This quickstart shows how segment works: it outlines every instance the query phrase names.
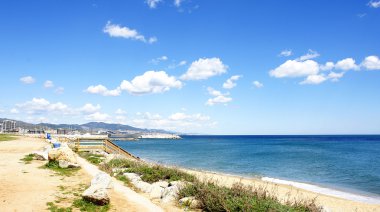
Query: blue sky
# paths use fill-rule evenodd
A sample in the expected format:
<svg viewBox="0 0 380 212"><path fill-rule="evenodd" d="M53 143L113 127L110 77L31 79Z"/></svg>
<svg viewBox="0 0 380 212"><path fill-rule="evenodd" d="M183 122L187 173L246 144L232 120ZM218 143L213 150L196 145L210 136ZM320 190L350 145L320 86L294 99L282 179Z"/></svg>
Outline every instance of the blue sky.
<svg viewBox="0 0 380 212"><path fill-rule="evenodd" d="M3 0L0 7L0 73L0 117L12 118L35 123L43 122L60 123L83 123L91 121L101 121L127 124L138 127L157 128L186 132L223 134L380 134L380 41L380 1L356 0L343 1L333 0L230 1L164 0L63 1L40 0L36 1Z"/></svg>

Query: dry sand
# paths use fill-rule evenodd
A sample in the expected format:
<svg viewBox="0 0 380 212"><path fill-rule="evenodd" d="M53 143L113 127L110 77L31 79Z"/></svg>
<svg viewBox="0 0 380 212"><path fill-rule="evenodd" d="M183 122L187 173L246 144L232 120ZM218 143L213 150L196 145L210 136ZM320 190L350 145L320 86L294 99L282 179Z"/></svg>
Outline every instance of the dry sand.
<svg viewBox="0 0 380 212"><path fill-rule="evenodd" d="M11 211L48 211L46 203L51 202L60 207L70 207L75 197L72 192L78 192L79 188L87 188L92 178L91 174L84 169L80 170L72 176L68 177L59 176L52 171L47 169L38 168L44 165L47 161L33 161L29 164L25 164L21 159L26 155L34 151L39 150L48 144L41 139L28 137L19 137L18 140L0 142L0 211L4 212ZM160 211L161 209L151 202L147 202L146 198L135 193L133 197L126 198L126 194L115 189L110 189L109 194L111 201L111 211ZM80 211L75 208L74 211Z"/></svg>

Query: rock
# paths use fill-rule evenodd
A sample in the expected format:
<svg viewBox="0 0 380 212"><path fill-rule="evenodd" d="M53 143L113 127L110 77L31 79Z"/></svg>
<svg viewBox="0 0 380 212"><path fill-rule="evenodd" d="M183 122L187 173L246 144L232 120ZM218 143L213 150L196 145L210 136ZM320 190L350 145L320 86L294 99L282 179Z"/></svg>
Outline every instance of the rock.
<svg viewBox="0 0 380 212"><path fill-rule="evenodd" d="M133 173L124 173L123 175L127 177L131 182L137 181L141 181L141 177L137 174Z"/></svg>
<svg viewBox="0 0 380 212"><path fill-rule="evenodd" d="M61 160L57 161L59 162L59 167L62 168L68 168L69 166L69 162L67 161Z"/></svg>
<svg viewBox="0 0 380 212"><path fill-rule="evenodd" d="M169 186L169 183L165 181L159 181L152 184L154 187L155 185L159 186L163 188L165 188Z"/></svg>
<svg viewBox="0 0 380 212"><path fill-rule="evenodd" d="M99 187L107 189L107 188L111 188L113 187L112 183L112 179L111 178L107 173L103 172L99 172L91 181L91 186L99 186Z"/></svg>
<svg viewBox="0 0 380 212"><path fill-rule="evenodd" d="M48 154L48 159L53 161L57 161L62 160L72 163L77 164L77 160L75 154L70 148L66 147L59 147L61 148L51 149Z"/></svg>
<svg viewBox="0 0 380 212"><path fill-rule="evenodd" d="M142 181L132 181L132 183L135 187L143 192L148 193L150 193L151 192L153 187L152 186L152 185L146 182Z"/></svg>
<svg viewBox="0 0 380 212"><path fill-rule="evenodd" d="M163 192L162 193L162 197L161 202L166 203L171 202L175 200L176 200L177 196L178 196L179 188L176 186L172 186L165 188Z"/></svg>
<svg viewBox="0 0 380 212"><path fill-rule="evenodd" d="M180 181L173 181L169 183L169 186L175 186L179 188L180 189L186 186L188 184L186 182Z"/></svg>
<svg viewBox="0 0 380 212"><path fill-rule="evenodd" d="M34 153L33 151L34 157L34 159L37 160L48 160L48 152L42 151L35 151Z"/></svg>
<svg viewBox="0 0 380 212"><path fill-rule="evenodd" d="M160 199L162 195L163 190L165 189L163 188L162 187L158 185L153 185L152 183L151 188L151 190L149 196L152 199Z"/></svg>
<svg viewBox="0 0 380 212"><path fill-rule="evenodd" d="M201 203L200 201L195 199L195 197L185 197L179 200L180 205L187 206L192 209L197 209L201 208Z"/></svg>
<svg viewBox="0 0 380 212"><path fill-rule="evenodd" d="M110 199L107 193L106 189L98 185L91 185L89 188L84 191L82 195L83 199L84 199L93 203L97 205L105 205L109 204L110 200Z"/></svg>
<svg viewBox="0 0 380 212"><path fill-rule="evenodd" d="M37 151L33 152L34 155L34 159L37 160L48 160L48 152L52 149L51 145L46 145L43 149L42 151Z"/></svg>

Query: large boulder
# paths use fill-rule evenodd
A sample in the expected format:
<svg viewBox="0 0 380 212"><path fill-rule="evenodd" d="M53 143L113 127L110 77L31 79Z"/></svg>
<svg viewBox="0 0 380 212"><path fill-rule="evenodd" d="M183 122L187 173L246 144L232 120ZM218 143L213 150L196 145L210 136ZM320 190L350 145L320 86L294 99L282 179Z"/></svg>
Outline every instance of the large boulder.
<svg viewBox="0 0 380 212"><path fill-rule="evenodd" d="M162 187L158 185L153 185L152 183L151 188L151 190L149 196L152 199L159 199L163 196L162 195L164 188L162 188Z"/></svg>
<svg viewBox="0 0 380 212"><path fill-rule="evenodd" d="M96 186L107 189L107 188L111 188L113 187L112 183L112 179L107 173L103 172L100 172L95 175L95 176L91 181L91 186Z"/></svg>
<svg viewBox="0 0 380 212"><path fill-rule="evenodd" d="M135 187L141 191L146 193L150 193L152 190L152 185L146 182L142 181L132 181L132 183Z"/></svg>
<svg viewBox="0 0 380 212"><path fill-rule="evenodd" d="M169 186L171 187L164 188L164 189L162 193L162 197L161 202L166 203L168 203L176 200L178 196L179 188L176 186Z"/></svg>
<svg viewBox="0 0 380 212"><path fill-rule="evenodd" d="M75 154L70 148L66 147L61 147L59 148L51 149L48 154L48 157L49 161L57 161L61 160L69 162L75 164L77 164L77 159Z"/></svg>
<svg viewBox="0 0 380 212"><path fill-rule="evenodd" d="M91 186L83 192L82 197L84 199L93 203L97 205L105 205L109 204L110 200L110 199L107 193L106 188L104 188L98 185L93 185Z"/></svg>
<svg viewBox="0 0 380 212"><path fill-rule="evenodd" d="M135 181L141 181L141 178L138 174L134 173L124 173L123 175L127 177L132 183Z"/></svg>
<svg viewBox="0 0 380 212"><path fill-rule="evenodd" d="M155 185L159 186L163 188L167 188L169 185L169 183L165 181L159 181L152 184L154 187Z"/></svg>

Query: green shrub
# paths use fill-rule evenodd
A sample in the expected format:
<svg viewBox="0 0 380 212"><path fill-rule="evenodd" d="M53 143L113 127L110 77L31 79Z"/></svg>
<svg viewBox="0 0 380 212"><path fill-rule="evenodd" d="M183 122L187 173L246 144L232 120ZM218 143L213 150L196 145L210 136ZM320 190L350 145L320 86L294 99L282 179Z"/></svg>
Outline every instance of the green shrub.
<svg viewBox="0 0 380 212"><path fill-rule="evenodd" d="M25 155L24 158L23 158L19 160L24 161L25 164L30 164L31 162L34 158L34 154L27 154L29 155Z"/></svg>
<svg viewBox="0 0 380 212"><path fill-rule="evenodd" d="M78 199L74 201L72 205L73 207L81 209L79 210L81 211L98 212L105 212L109 210L110 209L110 205L108 204L103 206L99 206L94 204L91 202L87 201L83 199Z"/></svg>
<svg viewBox="0 0 380 212"><path fill-rule="evenodd" d="M82 157L84 158L91 163L97 165L104 161L104 156L99 154L95 154L87 152L79 152L78 154Z"/></svg>

